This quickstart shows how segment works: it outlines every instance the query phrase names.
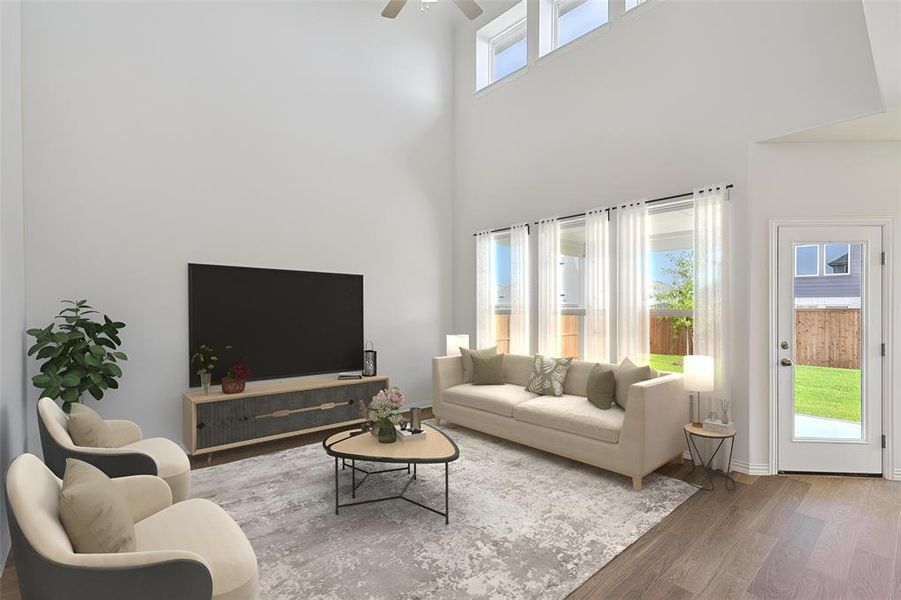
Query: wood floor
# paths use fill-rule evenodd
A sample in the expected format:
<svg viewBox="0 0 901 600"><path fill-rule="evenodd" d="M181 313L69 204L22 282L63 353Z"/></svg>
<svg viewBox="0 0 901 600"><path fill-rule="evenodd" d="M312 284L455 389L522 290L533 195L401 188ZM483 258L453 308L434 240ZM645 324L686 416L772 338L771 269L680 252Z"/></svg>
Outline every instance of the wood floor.
<svg viewBox="0 0 901 600"><path fill-rule="evenodd" d="M727 491L718 480L716 492L696 494L572 593L569 600L634 598L661 599L817 599L901 599L901 483L875 478L804 476L750 477L736 474L737 490ZM10 563L0 577L0 600L19 600L15 570ZM322 440L326 435L313 434L265 447L266 452ZM258 448L233 451L213 456L212 464L228 462L262 450ZM670 465L659 470L666 475L683 479L689 476L690 466ZM205 458L195 466L199 467L207 463Z"/></svg>

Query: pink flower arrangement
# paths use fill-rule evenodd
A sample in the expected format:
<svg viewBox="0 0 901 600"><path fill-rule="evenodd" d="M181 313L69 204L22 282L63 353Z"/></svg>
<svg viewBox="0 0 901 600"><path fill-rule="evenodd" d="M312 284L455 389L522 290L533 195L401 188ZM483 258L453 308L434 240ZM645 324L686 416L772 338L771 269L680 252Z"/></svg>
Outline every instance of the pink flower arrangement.
<svg viewBox="0 0 901 600"><path fill-rule="evenodd" d="M396 387L392 387L388 389L379 391L372 399L369 405L369 419L372 423L387 420L396 425L401 419L401 407L405 401L405 397L402 391Z"/></svg>

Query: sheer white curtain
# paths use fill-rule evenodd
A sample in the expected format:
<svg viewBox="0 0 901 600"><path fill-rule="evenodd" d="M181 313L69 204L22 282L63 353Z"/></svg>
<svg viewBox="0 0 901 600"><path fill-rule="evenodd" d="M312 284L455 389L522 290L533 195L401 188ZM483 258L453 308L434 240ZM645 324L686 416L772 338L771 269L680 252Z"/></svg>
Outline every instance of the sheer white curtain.
<svg viewBox="0 0 901 600"><path fill-rule="evenodd" d="M538 353L554 357L559 357L561 348L560 337L560 311L558 274L559 258L559 224L557 219L550 219L539 222L538 227Z"/></svg>
<svg viewBox="0 0 901 600"><path fill-rule="evenodd" d="M484 348L494 346L496 342L494 310L495 296L495 285L493 251L493 238L491 233L487 231L476 233L476 348Z"/></svg>
<svg viewBox="0 0 901 600"><path fill-rule="evenodd" d="M609 362L609 294L610 268L609 245L609 212L605 209L587 211L585 221L586 242L585 247L585 321L584 360L597 362Z"/></svg>
<svg viewBox="0 0 901 600"><path fill-rule="evenodd" d="M719 399L728 400L730 396L727 378L727 344L729 273L728 239L729 217L729 192L723 185L694 190L694 297L693 312L694 354L713 356L715 369L715 393L704 398L711 404L702 408L701 414L705 415L710 409L720 412Z"/></svg>
<svg viewBox="0 0 901 600"><path fill-rule="evenodd" d="M649 357L648 263L647 238L647 207L644 202L616 209L616 246L617 250L616 267L617 274L616 297L616 362L628 358L637 365L648 365Z"/></svg>
<svg viewBox="0 0 901 600"><path fill-rule="evenodd" d="M530 323L529 300L530 291L529 280L529 228L526 224L511 226L510 240L511 246L510 254L511 274L511 310L509 319L510 353L515 354L530 354L530 340L529 331Z"/></svg>

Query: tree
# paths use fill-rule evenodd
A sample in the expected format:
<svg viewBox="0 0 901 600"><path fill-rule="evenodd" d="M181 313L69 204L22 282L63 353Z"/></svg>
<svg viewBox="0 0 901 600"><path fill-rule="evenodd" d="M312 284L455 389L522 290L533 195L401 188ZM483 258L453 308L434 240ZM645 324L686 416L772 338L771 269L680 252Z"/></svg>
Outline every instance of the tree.
<svg viewBox="0 0 901 600"><path fill-rule="evenodd" d="M673 256L671 265L662 267L661 271L672 279L673 283L670 285L660 281L654 281L653 297L656 303L668 309L693 311L694 285L694 270L693 251L685 250L679 252ZM693 321L692 317L686 316L679 317L666 317L670 322L673 332L677 339L683 332L691 332ZM686 335L686 354L691 354L691 335Z"/></svg>

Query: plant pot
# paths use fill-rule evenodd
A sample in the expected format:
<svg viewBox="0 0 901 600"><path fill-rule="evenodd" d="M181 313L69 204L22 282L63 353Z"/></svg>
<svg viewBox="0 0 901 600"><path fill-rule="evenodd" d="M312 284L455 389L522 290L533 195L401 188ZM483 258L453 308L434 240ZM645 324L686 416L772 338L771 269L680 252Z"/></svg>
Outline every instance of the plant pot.
<svg viewBox="0 0 901 600"><path fill-rule="evenodd" d="M234 394L243 392L245 388L245 380L238 380L233 378L223 377L221 381L222 392L226 394Z"/></svg>
<svg viewBox="0 0 901 600"><path fill-rule="evenodd" d="M394 443L397 438L397 432L395 426L388 420L383 420L378 423L378 441L381 443Z"/></svg>

